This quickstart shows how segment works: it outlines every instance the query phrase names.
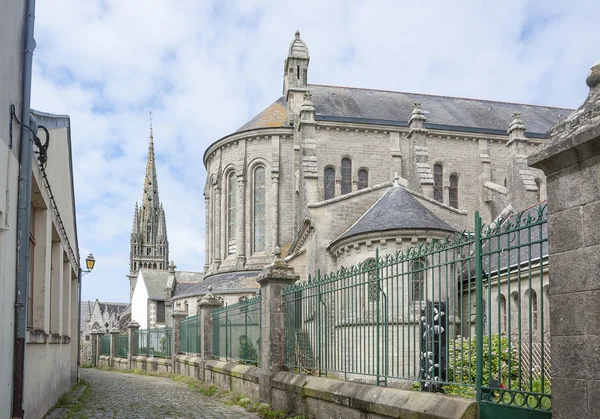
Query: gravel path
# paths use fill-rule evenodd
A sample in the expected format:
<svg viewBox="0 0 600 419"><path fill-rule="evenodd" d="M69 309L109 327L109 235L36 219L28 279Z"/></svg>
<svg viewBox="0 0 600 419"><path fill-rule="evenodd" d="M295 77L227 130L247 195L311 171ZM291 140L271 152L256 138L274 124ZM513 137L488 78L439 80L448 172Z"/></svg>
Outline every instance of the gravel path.
<svg viewBox="0 0 600 419"><path fill-rule="evenodd" d="M252 418L259 419L256 415L236 406L228 406L214 399L188 388L185 384L176 382L171 379L89 369L81 369L81 378L91 385L91 391L83 409L76 413L71 411L71 417L80 418L114 418L133 419L144 418L148 419L179 418ZM68 417L68 410L61 409L49 414L48 419L59 419Z"/></svg>

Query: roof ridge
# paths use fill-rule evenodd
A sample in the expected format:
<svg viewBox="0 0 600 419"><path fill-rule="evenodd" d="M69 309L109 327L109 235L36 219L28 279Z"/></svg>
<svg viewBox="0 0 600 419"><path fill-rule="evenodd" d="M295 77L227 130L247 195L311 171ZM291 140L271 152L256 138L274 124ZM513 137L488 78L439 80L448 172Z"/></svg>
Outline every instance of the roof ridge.
<svg viewBox="0 0 600 419"><path fill-rule="evenodd" d="M446 98L458 99L493 103L510 104L543 108L549 108L563 110L573 111L576 109L572 108L560 107L556 106L540 105L518 102L494 100L465 97L447 95L443 95L427 93L412 92L395 90L371 88L347 86L340 86L325 84L308 84L308 87L313 86L325 87L342 88L359 90L372 91L417 95Z"/></svg>

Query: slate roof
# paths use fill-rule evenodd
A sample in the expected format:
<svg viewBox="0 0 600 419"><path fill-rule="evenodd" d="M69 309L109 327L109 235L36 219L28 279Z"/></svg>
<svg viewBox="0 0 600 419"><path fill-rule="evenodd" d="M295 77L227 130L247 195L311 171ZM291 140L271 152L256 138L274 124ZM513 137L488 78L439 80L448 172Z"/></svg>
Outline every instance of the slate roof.
<svg viewBox="0 0 600 419"><path fill-rule="evenodd" d="M571 113L572 109L475 99L370 89L321 85L308 85L316 111L316 120L390 125L395 126L406 126L412 111L412 104L419 101L427 119L426 128L488 133L505 135L514 112L520 113L527 127L526 137L547 138L547 132ZM285 109L285 99L282 97L235 132L259 128L276 127L287 127L289 118Z"/></svg>
<svg viewBox="0 0 600 419"><path fill-rule="evenodd" d="M223 273L212 275L202 282L198 283L190 283L178 282L173 294L173 298L189 295L202 295L208 293L208 287L213 286L212 294L216 294L234 292L250 292L259 288L256 278L261 271L243 271L241 272L235 272Z"/></svg>
<svg viewBox="0 0 600 419"><path fill-rule="evenodd" d="M346 238L370 232L409 229L441 230L451 232L455 232L456 230L439 218L417 201L415 197L403 187L399 185L395 185L380 198L347 230L335 240L332 244Z"/></svg>
<svg viewBox="0 0 600 419"><path fill-rule="evenodd" d="M235 133L260 128L286 127L289 126L288 120L289 120L286 107L285 100L282 96L272 104L236 131Z"/></svg>
<svg viewBox="0 0 600 419"><path fill-rule="evenodd" d="M155 300L165 300L165 295L164 291L167 283L169 272L165 270L159 270L141 269L140 271L144 280L148 293L148 298Z"/></svg>

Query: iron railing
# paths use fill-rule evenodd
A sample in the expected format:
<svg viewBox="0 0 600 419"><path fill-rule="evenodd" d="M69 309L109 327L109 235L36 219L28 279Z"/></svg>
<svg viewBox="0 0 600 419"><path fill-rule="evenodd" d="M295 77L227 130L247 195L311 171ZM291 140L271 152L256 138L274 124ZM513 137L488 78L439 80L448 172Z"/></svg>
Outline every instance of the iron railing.
<svg viewBox="0 0 600 419"><path fill-rule="evenodd" d="M104 335L102 336L101 337L101 349L100 354L102 355L106 355L110 356L110 336L108 335Z"/></svg>
<svg viewBox="0 0 600 419"><path fill-rule="evenodd" d="M212 313L213 335L213 358L217 359L235 361L248 364L259 365L260 361L260 336L261 298L260 295L229 306L214 309Z"/></svg>
<svg viewBox="0 0 600 419"><path fill-rule="evenodd" d="M198 314L181 320L180 327L180 352L187 354L201 354L201 344L200 321L200 315Z"/></svg>
<svg viewBox="0 0 600 419"><path fill-rule="evenodd" d="M135 355L142 355L151 357L170 358L171 356L171 338L172 332L170 328L160 328L156 329L151 329L143 330L141 329L135 332L134 337L135 341L134 342Z"/></svg>
<svg viewBox="0 0 600 419"><path fill-rule="evenodd" d="M376 257L360 264L325 275L318 272L314 281L298 283L283 290L285 313L284 364L288 369L302 373L371 381L379 385L401 380L411 380L425 391L442 391L485 399L491 402L549 410L551 405L548 333L547 272L547 218L544 203L485 229L476 213L476 231L459 233L385 256L376 251Z"/></svg>
<svg viewBox="0 0 600 419"><path fill-rule="evenodd" d="M115 342L116 352L115 356L118 357L123 358L127 358L128 356L129 340L129 336L127 335L118 335L116 336L115 337L116 341Z"/></svg>

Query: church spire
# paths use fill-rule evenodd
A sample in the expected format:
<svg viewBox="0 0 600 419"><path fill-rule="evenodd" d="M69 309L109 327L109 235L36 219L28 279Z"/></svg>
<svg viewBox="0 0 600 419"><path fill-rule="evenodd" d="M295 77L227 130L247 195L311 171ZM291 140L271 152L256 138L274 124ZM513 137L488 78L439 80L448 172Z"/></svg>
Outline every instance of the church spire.
<svg viewBox="0 0 600 419"><path fill-rule="evenodd" d="M159 199L152 120L152 116L150 112L150 127L147 160L142 201L140 206L136 203L131 241L130 273L132 277L141 269L166 269L168 264L168 244L166 223L164 210Z"/></svg>

